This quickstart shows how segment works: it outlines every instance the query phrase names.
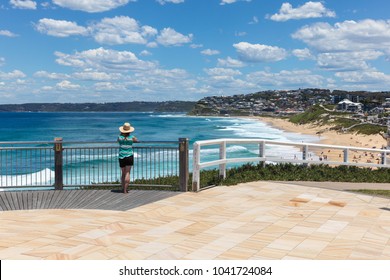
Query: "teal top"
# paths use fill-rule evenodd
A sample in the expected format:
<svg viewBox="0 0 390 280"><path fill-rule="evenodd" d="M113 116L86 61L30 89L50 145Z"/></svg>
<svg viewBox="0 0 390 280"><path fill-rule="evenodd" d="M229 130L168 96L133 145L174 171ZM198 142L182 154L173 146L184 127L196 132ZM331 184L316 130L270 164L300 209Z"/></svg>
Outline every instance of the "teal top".
<svg viewBox="0 0 390 280"><path fill-rule="evenodd" d="M117 140L119 144L119 159L122 159L126 157L129 157L133 155L133 148L132 146L134 142L133 137L135 136L130 136L126 137L122 135L120 135Z"/></svg>

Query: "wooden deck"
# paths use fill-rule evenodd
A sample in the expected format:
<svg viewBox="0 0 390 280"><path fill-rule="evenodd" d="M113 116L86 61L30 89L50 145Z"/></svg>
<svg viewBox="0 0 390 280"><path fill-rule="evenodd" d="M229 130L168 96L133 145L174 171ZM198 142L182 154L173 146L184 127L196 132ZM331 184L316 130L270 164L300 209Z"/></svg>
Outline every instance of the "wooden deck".
<svg viewBox="0 0 390 280"><path fill-rule="evenodd" d="M117 191L107 190L49 190L47 191L6 191L0 192L0 211L22 210L43 209L94 209L109 210L124 211L146 204L170 197L177 195L178 192L167 191L137 190L131 190L127 195Z"/></svg>

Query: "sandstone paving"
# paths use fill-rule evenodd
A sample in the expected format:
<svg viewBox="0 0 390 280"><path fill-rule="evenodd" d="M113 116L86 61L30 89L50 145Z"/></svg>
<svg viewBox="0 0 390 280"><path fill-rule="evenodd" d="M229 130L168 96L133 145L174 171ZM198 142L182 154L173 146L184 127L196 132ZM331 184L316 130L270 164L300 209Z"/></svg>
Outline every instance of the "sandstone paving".
<svg viewBox="0 0 390 280"><path fill-rule="evenodd" d="M271 260L308 259L331 260L390 260L390 199L326 188L299 184L290 182L286 183L258 181L234 186L219 186L196 193L188 192L168 197L124 211L76 209L47 209L8 211L0 212L0 259L27 260L78 260L123 259L146 260L174 259L195 260L267 259ZM132 195L130 190L128 195L130 200Z"/></svg>

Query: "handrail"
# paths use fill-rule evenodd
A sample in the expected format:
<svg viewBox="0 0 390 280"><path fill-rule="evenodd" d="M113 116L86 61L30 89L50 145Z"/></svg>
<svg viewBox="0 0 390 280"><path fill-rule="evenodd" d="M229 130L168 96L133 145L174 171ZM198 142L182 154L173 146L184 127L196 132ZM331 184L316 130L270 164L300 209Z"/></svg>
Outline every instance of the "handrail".
<svg viewBox="0 0 390 280"><path fill-rule="evenodd" d="M58 141L2 141L1 143L0 141L0 145L9 145L36 144L36 145L43 144L52 145L56 143ZM117 144L117 142L115 141L62 141L63 144ZM146 144L176 144L179 142L177 141L139 141L135 143Z"/></svg>
<svg viewBox="0 0 390 280"><path fill-rule="evenodd" d="M0 189L7 189L31 187L53 187L58 190L68 186L109 185L120 180L120 171L117 159L119 144L115 141L64 141L60 138L55 138L54 141L18 141L0 142ZM155 181L157 186L162 185L158 182L166 176L179 176L177 185L181 191L187 191L188 175L189 170L188 161L188 138L179 138L175 141L140 141L134 144L134 167L131 171L132 180L143 179Z"/></svg>
<svg viewBox="0 0 390 280"><path fill-rule="evenodd" d="M340 165L382 168L390 168L390 165L387 164L387 158L390 154L390 150L358 147L320 144L299 142L288 142L260 139L245 139L223 138L225 139L220 139L196 141L193 145L193 169L192 190L196 192L200 190L200 171L202 168L214 166L219 166L219 177L226 178L226 165L230 163L259 162L276 162L300 164L317 164ZM229 144L255 144L259 146L258 152L258 156L254 157L231 158L227 158L227 151L226 146ZM301 158L296 158L292 159L286 158L278 158L274 155L266 154L266 146L289 146L293 148L300 148L302 152ZM322 159L316 160L312 158L309 160L309 153L315 153L314 149L325 149L340 150L341 161L323 161ZM381 154L380 163L373 163L351 162L349 158L351 151L360 151ZM205 146L210 146L212 145L219 145L219 159L205 162L201 162L201 148ZM268 149L267 153L272 152L272 149Z"/></svg>

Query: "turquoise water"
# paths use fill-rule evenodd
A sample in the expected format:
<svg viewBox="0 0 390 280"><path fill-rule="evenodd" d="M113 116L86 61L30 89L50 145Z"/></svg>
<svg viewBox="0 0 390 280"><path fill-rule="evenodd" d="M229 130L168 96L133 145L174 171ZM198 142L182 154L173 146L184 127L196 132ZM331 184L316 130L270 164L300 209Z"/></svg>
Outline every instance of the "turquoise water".
<svg viewBox="0 0 390 280"><path fill-rule="evenodd" d="M62 137L64 142L81 141L95 142L100 141L115 141L119 133L118 128L125 122L130 122L136 129L134 133L140 141L176 141L180 138L190 138L190 167L192 162L192 146L194 141L223 138L258 138L281 141L302 142L313 142L317 141L316 137L305 135L285 132L253 119L216 117L194 117L181 114L119 112L69 113L50 113L2 112L0 116L0 142L9 141L53 141L55 137ZM259 147L247 145L231 145L226 148L230 156L244 157L257 156ZM202 161L216 159L219 154L218 147L213 146L202 149L201 157ZM273 152L276 156L291 157L300 152L289 147L275 147ZM45 178L51 178L54 173L48 162L47 166L37 166L33 172L36 176L45 175ZM0 180L10 180L6 168L0 168ZM110 154L105 156L109 160L116 158L116 154ZM78 165L66 167L72 168L77 175ZM96 161L96 158L92 157L85 160ZM27 174L17 174L22 177ZM97 159L102 162L102 157Z"/></svg>
<svg viewBox="0 0 390 280"><path fill-rule="evenodd" d="M51 141L56 137L62 137L64 141L115 141L119 132L117 128L125 122L130 122L136 129L134 133L140 140L149 141L174 141L182 137L188 138L192 141L221 138L261 138L284 141L306 141L315 140L315 137L285 132L271 127L256 120L236 118L202 117L192 117L181 114L135 113L118 113L114 112L110 113L101 112L91 113L3 113L0 116L0 141Z"/></svg>

